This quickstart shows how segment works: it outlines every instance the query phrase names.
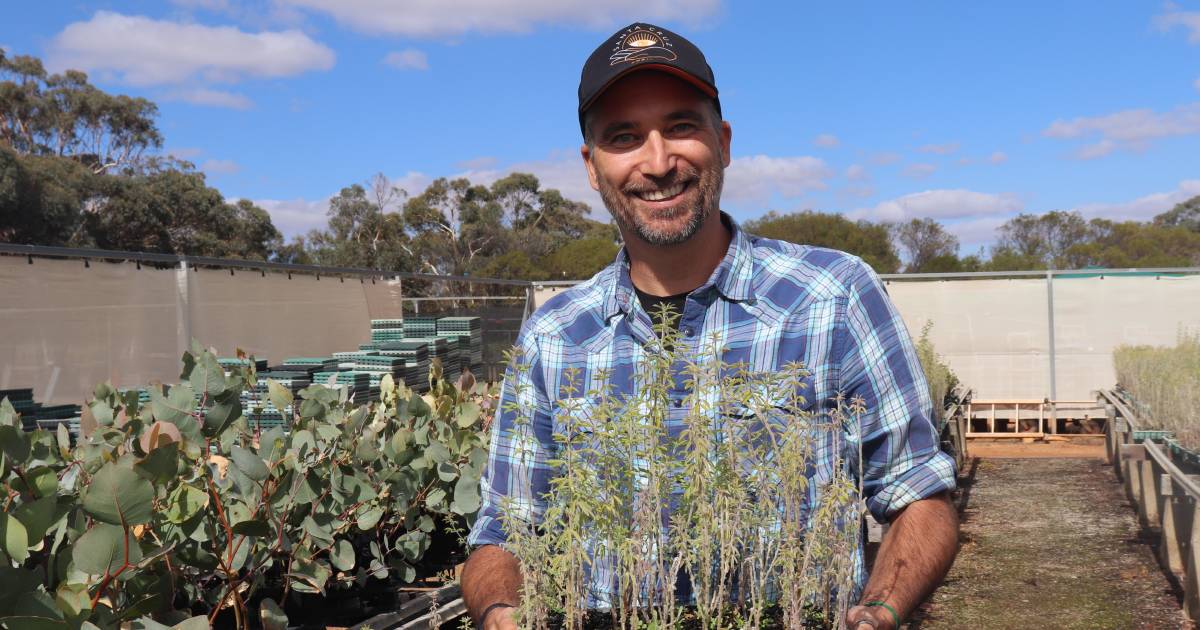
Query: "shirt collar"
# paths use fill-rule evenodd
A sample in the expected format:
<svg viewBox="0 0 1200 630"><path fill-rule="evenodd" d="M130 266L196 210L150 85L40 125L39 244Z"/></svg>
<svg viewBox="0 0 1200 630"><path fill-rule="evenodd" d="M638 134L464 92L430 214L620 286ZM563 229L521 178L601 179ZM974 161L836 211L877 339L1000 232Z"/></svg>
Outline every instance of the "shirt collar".
<svg viewBox="0 0 1200 630"><path fill-rule="evenodd" d="M728 214L722 211L720 215L721 220L731 231L732 237L725 255L706 282L695 290L699 292L711 287L728 300L742 302L753 302L753 244L750 238ZM613 265L614 272L608 277L607 296L604 314L606 320L619 313L629 313L636 296L631 279L629 263L624 245L618 253Z"/></svg>

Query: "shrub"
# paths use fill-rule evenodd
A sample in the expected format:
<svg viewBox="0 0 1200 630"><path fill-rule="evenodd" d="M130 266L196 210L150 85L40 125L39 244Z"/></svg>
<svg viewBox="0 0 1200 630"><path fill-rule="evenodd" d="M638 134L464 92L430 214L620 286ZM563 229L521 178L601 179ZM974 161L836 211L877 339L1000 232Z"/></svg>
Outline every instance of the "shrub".
<svg viewBox="0 0 1200 630"><path fill-rule="evenodd" d="M1181 444L1193 450L1200 450L1200 384L1200 332L1181 331L1175 347L1132 346L1122 345L1114 350L1113 359L1119 386L1133 397L1137 410L1146 429L1159 429L1172 431Z"/></svg>
<svg viewBox="0 0 1200 630"><path fill-rule="evenodd" d="M291 409L290 429L250 427L242 413L240 394L257 383L253 361L227 376L212 352L197 348L183 357L182 383L168 389L153 387L149 404L139 404L136 392L122 393L107 385L98 386L89 407L98 427L73 446L66 430L25 432L7 399L0 406L0 473L6 500L0 522L0 621L10 627L78 627L85 622L107 629L138 619L135 628L185 622L201 627L220 618L223 625L281 628L288 623L282 609L295 593L323 593L360 588L374 580L413 581L438 522L459 530L479 507L478 481L487 457L478 426L492 399L482 384L462 391L441 379L437 363L431 371L432 393L420 396L384 377L378 404L352 404L343 391L315 384L299 392L299 398L271 381L269 395L277 409Z"/></svg>
<svg viewBox="0 0 1200 630"><path fill-rule="evenodd" d="M692 358L676 351L674 330L659 326L666 350L649 354L634 372L632 394L617 395L610 387L590 388L574 373L560 397L564 410L557 423L560 449L550 464L559 471L549 490L545 515L535 528L517 503L505 506L504 524L523 571L522 604L518 612L524 627L583 627L596 596L588 576L607 561L615 577L615 591L601 597L615 627L674 628L686 621L704 628L762 627L769 612L781 616L782 627L799 627L816 612L839 625L854 593L855 564L861 540L861 489L853 477L845 440L846 423L863 410L854 404L830 413L809 411L803 397L806 372L799 364L767 375L724 363L716 338ZM687 381L687 414L680 432L668 426L669 394L681 364ZM675 586L684 574L691 580L695 606L681 606L676 600ZM523 409L516 409L518 433L531 430ZM513 370L527 369L515 356Z"/></svg>
<svg viewBox="0 0 1200 630"><path fill-rule="evenodd" d="M929 335L933 325L928 321L922 329L921 335L915 344L918 357L928 384L931 398L933 402L935 414L935 421L940 429L945 420L945 410L961 400L962 392L957 391L960 383L957 376L945 361L938 355Z"/></svg>

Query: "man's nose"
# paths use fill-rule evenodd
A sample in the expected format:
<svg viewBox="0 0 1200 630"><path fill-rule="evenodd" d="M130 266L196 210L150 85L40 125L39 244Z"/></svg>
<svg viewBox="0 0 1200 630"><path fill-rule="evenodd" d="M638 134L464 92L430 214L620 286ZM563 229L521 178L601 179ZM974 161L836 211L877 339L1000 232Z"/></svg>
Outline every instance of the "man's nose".
<svg viewBox="0 0 1200 630"><path fill-rule="evenodd" d="M648 177L662 177L668 174L673 168L673 159L667 141L659 131L651 131L642 147L645 153L642 168L643 174Z"/></svg>

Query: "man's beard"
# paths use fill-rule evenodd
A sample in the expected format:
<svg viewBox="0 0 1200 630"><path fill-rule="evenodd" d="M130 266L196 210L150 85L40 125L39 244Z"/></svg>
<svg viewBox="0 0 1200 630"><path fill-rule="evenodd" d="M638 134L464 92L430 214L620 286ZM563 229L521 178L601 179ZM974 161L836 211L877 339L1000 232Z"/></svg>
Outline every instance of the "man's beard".
<svg viewBox="0 0 1200 630"><path fill-rule="evenodd" d="M619 190L609 182L601 172L597 178L600 194L605 205L624 234L633 234L646 243L661 246L681 244L690 239L699 229L707 218L717 209L722 188L724 171L719 166L702 171L690 166L684 170L677 170L673 178L652 184L627 184ZM637 192L665 189L685 181L689 188L694 186L698 192L693 203L681 203L668 210L670 219L686 213L688 220L680 229L663 229L643 220L637 213L629 196L636 196Z"/></svg>

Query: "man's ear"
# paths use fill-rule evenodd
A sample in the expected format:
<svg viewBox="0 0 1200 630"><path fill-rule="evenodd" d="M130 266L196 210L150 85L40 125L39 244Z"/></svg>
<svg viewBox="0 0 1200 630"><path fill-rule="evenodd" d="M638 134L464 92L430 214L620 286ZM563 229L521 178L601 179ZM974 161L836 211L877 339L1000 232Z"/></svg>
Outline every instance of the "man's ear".
<svg viewBox="0 0 1200 630"><path fill-rule="evenodd" d="M589 183L594 190L599 190L598 177L595 166L592 161L591 157L591 149L586 143L582 145L580 150L583 161L588 173Z"/></svg>
<svg viewBox="0 0 1200 630"><path fill-rule="evenodd" d="M723 167L729 167L731 162L731 153L730 153L732 133L731 124L727 121L722 121L721 138L721 143L723 158Z"/></svg>

